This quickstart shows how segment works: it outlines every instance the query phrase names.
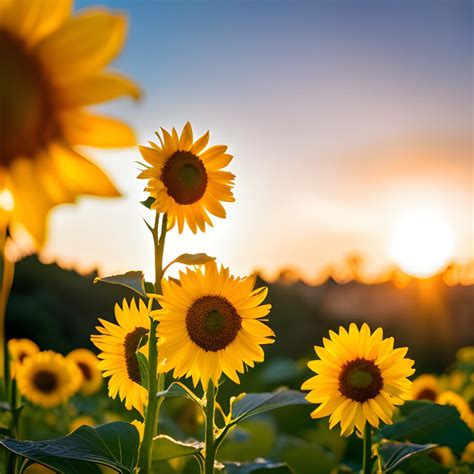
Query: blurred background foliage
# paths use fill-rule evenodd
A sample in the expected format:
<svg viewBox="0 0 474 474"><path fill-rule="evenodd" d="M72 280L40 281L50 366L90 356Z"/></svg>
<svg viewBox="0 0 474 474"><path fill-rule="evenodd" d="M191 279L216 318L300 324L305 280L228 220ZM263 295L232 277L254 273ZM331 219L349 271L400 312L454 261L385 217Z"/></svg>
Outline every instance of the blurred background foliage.
<svg viewBox="0 0 474 474"><path fill-rule="evenodd" d="M269 286L268 300L273 306L269 321L277 336L276 343L265 349L273 365L263 364L264 377L254 376L254 391L273 384L278 385L286 375L292 379L288 381L297 386L297 378L305 368L305 359L312 354L313 345L321 342L323 336L340 324L368 322L372 327L381 326L387 334L395 337L398 345L410 347L409 356L415 359L418 372L441 372L453 362L456 350L463 346L474 345L472 322L474 314L474 286L447 286L440 276L425 280L411 279L401 287L394 280L375 284L364 284L356 278L341 284L330 278L323 284L316 286L308 285L286 269L273 283L260 279L259 284ZM54 263L43 265L35 254L18 261L12 293L7 312L7 338L21 337L33 339L43 349L51 349L64 353L78 347L92 347L89 336L94 332L98 316L112 321L115 303L136 296L133 292L116 285L93 284L96 272L85 275L62 268Z"/></svg>

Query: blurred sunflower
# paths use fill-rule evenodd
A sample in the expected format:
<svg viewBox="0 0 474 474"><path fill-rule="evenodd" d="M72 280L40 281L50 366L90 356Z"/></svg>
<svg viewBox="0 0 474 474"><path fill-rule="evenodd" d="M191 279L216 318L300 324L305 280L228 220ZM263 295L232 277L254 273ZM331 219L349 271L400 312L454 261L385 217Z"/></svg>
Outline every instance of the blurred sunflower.
<svg viewBox="0 0 474 474"><path fill-rule="evenodd" d="M51 208L59 204L74 202L79 195L118 196L118 192L105 173L78 151L75 145L87 145L97 147L131 146L135 143L134 134L127 125L114 119L85 112L84 107L124 96L139 97L140 92L135 84L120 74L102 70L121 52L126 35L126 17L103 9L89 9L72 16L72 0L34 0L0 0L0 101L1 107L0 140L0 219L5 225L6 213L14 229L18 224L27 230L37 245L42 245L46 235L46 217Z"/></svg>
<svg viewBox="0 0 474 474"><path fill-rule="evenodd" d="M28 465L24 471L24 474L53 474L56 472L51 469L47 467L37 463L33 463L33 464Z"/></svg>
<svg viewBox="0 0 474 474"><path fill-rule="evenodd" d="M102 385L102 377L98 365L98 359L94 353L84 348L80 348L72 351L66 357L74 362L82 372L83 378L82 384L80 389L84 395L90 395L96 393Z"/></svg>
<svg viewBox="0 0 474 474"><path fill-rule="evenodd" d="M209 131L194 142L191 124L187 121L180 136L173 127L171 134L162 128L163 139L157 131L161 146L151 142L151 147L139 146L142 157L150 164L137 176L142 179L149 179L147 189L154 201L151 208L158 212L167 213L169 220L169 230L177 220L179 233L183 231L185 221L192 232L196 233L198 228L204 233L206 224L213 225L208 213L221 218L225 218L226 212L220 201L231 202L235 200L232 192L233 182L235 177L232 173L223 170L232 160L232 155L226 153L227 145L216 145L206 149L209 139Z"/></svg>
<svg viewBox="0 0 474 474"><path fill-rule="evenodd" d="M147 399L147 390L140 384L141 378L136 352L139 351L147 357L148 351L147 339L150 326L150 320L147 305L140 299L138 306L133 298L129 306L124 298L122 306L115 304L115 316L118 324L111 323L103 319L99 319L102 325L95 328L102 334L91 336L92 343L102 351L99 355L99 368L102 372L104 377L111 377L108 383L109 395L113 399L119 396L121 401L125 400L125 405L128 410L135 408L143 416L143 409Z"/></svg>
<svg viewBox="0 0 474 474"><path fill-rule="evenodd" d="M65 358L60 354L50 351L44 351L27 358L21 367L17 370L17 382L20 393L34 404L47 408L53 407L61 404L67 401L80 387L82 380L82 374L75 364Z"/></svg>
<svg viewBox="0 0 474 474"><path fill-rule="evenodd" d="M364 323L360 330L353 322L347 331L341 326L338 334L330 330L330 339L323 338L324 347L314 346L319 360L310 361L307 366L317 374L302 384L302 389L311 391L306 397L309 402L320 404L311 414L312 418L330 417L330 429L340 422L342 436L349 436L356 428L359 434L363 433L367 422L377 429L381 420L387 424L391 424L395 406L403 404L410 396L411 382L406 378L414 373L413 365L414 361L405 358L408 348L394 348L394 341L392 337L383 339L383 332L380 327L372 333L368 325Z"/></svg>
<svg viewBox="0 0 474 474"><path fill-rule="evenodd" d="M72 432L82 426L90 426L92 427L98 424L97 423L91 416L83 415L74 419L70 424L70 432Z"/></svg>
<svg viewBox="0 0 474 474"><path fill-rule="evenodd" d="M469 362L474 361L474 346L468 346L460 348L457 352L456 355L457 360L465 362Z"/></svg>
<svg viewBox="0 0 474 474"><path fill-rule="evenodd" d="M10 339L7 344L11 363L11 373L13 378L17 371L22 365L26 358L35 355L39 352L39 348L37 344L32 341L28 339Z"/></svg>
<svg viewBox="0 0 474 474"><path fill-rule="evenodd" d="M239 383L238 372L243 374L244 364L253 367L254 363L264 361L264 353L260 345L273 343L274 332L263 322L272 307L268 304L261 305L267 295L267 288L254 289L255 277L237 278L229 274L229 269L221 267L219 271L215 262L209 262L203 269L189 270L185 273L181 272L179 284L172 280L163 282L163 295L157 297L162 309L152 312L152 316L159 320L158 330L159 342L159 370L164 372L174 369L174 377L192 377L195 386L200 380L205 388L210 378L216 385L223 371L234 383Z"/></svg>
<svg viewBox="0 0 474 474"><path fill-rule="evenodd" d="M461 458L463 462L472 463L474 463L474 441L471 441L465 448Z"/></svg>
<svg viewBox="0 0 474 474"><path fill-rule="evenodd" d="M440 464L447 467L453 467L456 463L456 458L453 453L449 447L439 446L434 448L430 451L429 456Z"/></svg>
<svg viewBox="0 0 474 474"><path fill-rule="evenodd" d="M453 391L448 391L441 392L436 399L436 403L443 405L450 405L455 407L459 413L462 420L472 429L474 429L474 417L469 405L465 399L460 395Z"/></svg>
<svg viewBox="0 0 474 474"><path fill-rule="evenodd" d="M422 374L413 381L411 391L411 398L414 400L426 400L435 401L440 391L439 385L438 381L436 377L430 374Z"/></svg>

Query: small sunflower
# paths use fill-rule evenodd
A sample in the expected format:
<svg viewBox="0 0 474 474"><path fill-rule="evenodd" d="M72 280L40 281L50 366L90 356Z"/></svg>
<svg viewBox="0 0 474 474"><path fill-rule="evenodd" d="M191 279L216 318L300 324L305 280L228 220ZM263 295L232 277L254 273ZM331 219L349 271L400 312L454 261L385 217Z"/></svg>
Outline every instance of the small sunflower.
<svg viewBox="0 0 474 474"><path fill-rule="evenodd" d="M11 365L11 371L12 377L15 377L16 372L22 365L26 358L35 355L39 352L39 348L37 344L32 341L28 339L10 339L8 342L8 349L10 357Z"/></svg>
<svg viewBox="0 0 474 474"><path fill-rule="evenodd" d="M474 463L474 441L471 441L465 448L461 459L463 462L470 463Z"/></svg>
<svg viewBox="0 0 474 474"><path fill-rule="evenodd" d="M129 306L124 298L122 306L115 304L115 316L118 324L111 323L103 319L99 319L102 325L95 328L102 334L90 336L94 345L102 351L99 355L99 368L102 372L104 377L110 377L108 384L110 398L119 397L121 401L125 400L125 405L128 410L134 408L143 415L143 409L147 399L147 390L140 384L141 378L138 359L136 354L138 350L146 356L148 355L148 347L147 340L150 324L148 309L145 303L140 299L138 306L133 298Z"/></svg>
<svg viewBox="0 0 474 474"><path fill-rule="evenodd" d="M411 391L411 398L414 400L424 400L435 401L437 397L440 392L439 384L437 378L430 374L422 374L413 381Z"/></svg>
<svg viewBox="0 0 474 474"><path fill-rule="evenodd" d="M102 385L102 377L98 365L98 359L94 353L84 348L80 348L72 351L67 356L67 358L73 361L81 371L83 375L83 381L81 386L81 390L84 395L91 395L97 392Z"/></svg>
<svg viewBox="0 0 474 474"><path fill-rule="evenodd" d="M255 277L238 278L229 274L229 269L221 267L219 271L215 262L209 262L203 269L189 270L185 273L181 272L179 284L172 280L163 282L163 295L157 297L162 309L152 312L152 316L159 320L158 330L159 342L159 370L165 372L174 369L174 377L192 377L195 386L200 380L205 388L210 378L216 385L223 371L234 383L239 383L238 373L244 373L244 364L253 367L255 362L264 361L264 352L260 345L273 343L274 332L263 322L271 309L271 304L262 304L268 292L267 288L254 289Z"/></svg>
<svg viewBox="0 0 474 474"><path fill-rule="evenodd" d="M80 387L82 380L82 374L75 364L68 360L60 354L50 351L44 351L27 358L19 369L16 376L19 392L34 404L47 408L53 407L61 404L67 401Z"/></svg>
<svg viewBox="0 0 474 474"><path fill-rule="evenodd" d="M436 399L436 403L443 405L450 405L455 407L459 413L462 420L472 429L474 429L474 416L467 401L460 395L453 391L448 390L440 393Z"/></svg>
<svg viewBox="0 0 474 474"><path fill-rule="evenodd" d="M51 469L43 465L37 463L33 463L33 464L28 465L24 471L24 474L53 474L56 472Z"/></svg>
<svg viewBox="0 0 474 474"><path fill-rule="evenodd" d="M206 149L209 139L208 131L194 143L192 127L188 121L179 137L174 127L171 133L162 128L163 139L157 131L161 146L151 142L151 147L139 146L143 158L150 164L137 177L150 180L146 189L154 200L151 208L159 212L168 214L170 230L177 220L179 233L183 231L185 221L192 232L196 233L198 228L204 233L206 224L213 225L208 213L220 218L225 218L226 212L220 201L233 202L234 198L232 191L234 176L231 172L222 170L231 162L233 156L227 153L227 145L216 145Z"/></svg>
<svg viewBox="0 0 474 474"><path fill-rule="evenodd" d="M320 404L311 414L312 418L330 417L330 429L340 422L342 436L349 436L356 428L359 433L363 433L366 423L378 428L381 419L385 424L391 424L395 406L403 404L410 395L411 382L406 378L414 373L413 361L405 358L408 348L394 348L394 341L392 337L383 339L383 332L380 327L372 333L368 325L364 323L360 330L353 322L347 331L341 326L338 334L330 330L330 339L323 338L324 347L314 346L319 359L308 363L309 368L317 374L303 384L301 389L310 391L306 398L310 402Z"/></svg>
<svg viewBox="0 0 474 474"><path fill-rule="evenodd" d="M93 427L97 425L97 422L91 416L83 415L78 417L73 420L72 421L70 425L70 432L72 432L82 426L89 426Z"/></svg>
<svg viewBox="0 0 474 474"><path fill-rule="evenodd" d="M88 112L83 108L124 96L139 97L140 91L134 83L121 75L104 69L122 50L126 34L126 19L124 15L101 8L88 9L73 15L73 0L0 0L0 99L2 119L0 130L0 198L0 219L0 225L10 223L14 231L18 227L25 228L39 247L45 239L47 214L56 205L74 202L79 195L119 196L118 191L102 170L86 158L77 147L84 145L99 147L131 146L135 143L134 134L128 126L118 120Z"/></svg>
<svg viewBox="0 0 474 474"><path fill-rule="evenodd" d="M456 463L456 458L450 448L445 446L439 446L434 448L430 451L429 456L437 462L443 466L450 467L454 466Z"/></svg>

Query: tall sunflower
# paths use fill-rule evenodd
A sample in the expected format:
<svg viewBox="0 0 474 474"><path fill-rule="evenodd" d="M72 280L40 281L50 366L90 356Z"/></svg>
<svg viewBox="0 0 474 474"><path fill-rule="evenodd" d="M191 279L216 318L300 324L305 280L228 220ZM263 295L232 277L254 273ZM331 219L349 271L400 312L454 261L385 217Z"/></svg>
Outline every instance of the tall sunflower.
<svg viewBox="0 0 474 474"><path fill-rule="evenodd" d="M111 323L103 319L99 319L102 325L95 328L102 334L91 336L92 343L102 351L98 356L100 360L99 365L104 377L110 377L108 384L109 396L113 398L119 397L121 401L125 400L125 405L128 410L134 408L143 415L143 409L147 399L147 390L140 384L141 376L136 352L139 351L147 357L148 349L147 339L150 327L150 320L147 305L140 299L138 306L133 298L129 306L124 298L121 308L117 303L115 307L115 316L118 324Z"/></svg>
<svg viewBox="0 0 474 474"><path fill-rule="evenodd" d="M179 136L174 127L171 133L162 128L162 136L157 132L160 141L160 145L150 142L151 147L139 146L141 154L148 164L138 177L149 180L146 189L154 200L151 208L159 212L168 213L168 226L171 230L176 220L180 234L183 230L185 221L192 232L196 233L198 228L204 233L206 224L213 225L208 213L220 218L225 218L226 212L220 201L233 202L234 198L232 191L233 183L235 177L232 173L222 170L231 162L233 156L227 153L227 145L216 145L206 149L209 139L209 131L194 142L191 124L187 122Z"/></svg>
<svg viewBox="0 0 474 474"><path fill-rule="evenodd" d="M103 171L82 155L76 146L83 145L98 147L131 146L135 141L133 131L122 122L86 111L84 107L127 95L137 99L141 93L134 83L121 75L104 69L121 51L126 35L126 19L123 15L103 9L90 9L72 15L73 0L0 0L0 186L0 219L4 225L7 219L14 229L19 226L27 230L37 245L41 245L46 237L46 215L55 205L74 202L79 195L118 196L118 192Z"/></svg>
<svg viewBox="0 0 474 474"><path fill-rule="evenodd" d="M413 382L411 390L411 398L415 400L426 400L435 401L440 391L439 383L436 377L430 374L422 374L416 378Z"/></svg>
<svg viewBox="0 0 474 474"><path fill-rule="evenodd" d="M82 372L83 378L81 389L82 393L86 395L91 395L97 392L102 385L102 377L98 365L98 359L94 353L84 348L80 348L72 351L66 356L67 358L75 363Z"/></svg>
<svg viewBox="0 0 474 474"><path fill-rule="evenodd" d="M380 327L371 334L368 324L363 324L360 330L353 322L347 331L341 326L338 334L330 330L330 339L323 338L324 347L314 346L319 360L310 361L307 366L317 374L302 384L302 390L310 390L306 400L320 405L311 414L313 418L330 417L330 429L340 422L342 436L349 436L356 428L359 433L363 433L367 422L377 428L381 419L384 423L391 424L395 406L403 404L410 395L411 382L406 378L414 373L413 361L405 358L408 348L394 348L394 341L392 337L383 339L383 332Z"/></svg>
<svg viewBox="0 0 474 474"><path fill-rule="evenodd" d="M229 274L229 269L222 267L218 269L214 261L201 268L180 273L180 284L173 281L163 281L163 295L157 297L162 308L151 313L158 320L159 370L164 372L174 370L174 377L192 377L195 386L200 381L205 388L210 378L216 385L223 371L234 383L239 383L238 373L243 373L245 365L253 367L254 363L263 361L265 355L260 345L273 343L274 332L263 322L271 309L271 304L262 304L267 294L267 288L254 289L255 277L238 278Z"/></svg>
<svg viewBox="0 0 474 474"><path fill-rule="evenodd" d="M65 358L60 354L49 351L44 351L27 358L17 372L16 376L18 388L21 394L33 403L46 408L57 406L67 401L80 387L82 380L82 374L75 364Z"/></svg>
<svg viewBox="0 0 474 474"><path fill-rule="evenodd" d="M32 341L28 339L10 339L7 344L11 363L11 371L13 378L17 371L23 364L26 359L31 356L35 355L39 352L39 348L37 344Z"/></svg>

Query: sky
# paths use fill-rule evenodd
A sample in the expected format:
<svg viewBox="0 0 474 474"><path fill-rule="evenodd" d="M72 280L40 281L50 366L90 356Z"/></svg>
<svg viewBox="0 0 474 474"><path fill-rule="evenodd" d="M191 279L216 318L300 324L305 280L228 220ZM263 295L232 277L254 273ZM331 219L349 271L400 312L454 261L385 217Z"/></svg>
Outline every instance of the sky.
<svg viewBox="0 0 474 474"><path fill-rule="evenodd" d="M235 158L228 168L236 175L235 202L226 206L227 220L214 219L215 227L202 234L170 232L165 260L184 252L206 252L241 275L262 268L268 275L288 266L296 269L310 281L329 265L340 263L354 251L365 257L368 272L377 272L394 261L390 249L397 223L411 213L434 213L452 233L452 256L461 263L473 258L473 196L472 123L473 98L472 3L468 1L248 1L80 1L75 3L78 9L100 4L128 13L130 34L124 51L112 66L137 80L145 94L139 104L125 99L99 107L100 111L125 119L135 128L139 143L145 144L159 127L181 129L187 120L192 122L196 137L209 128L212 144L226 144ZM141 269L151 276L153 264L151 241L142 219L151 217L138 202L144 198L143 181L136 180L138 151L134 148L122 150L84 150L111 175L125 197L105 200L82 197L78 206L63 206L53 212L45 258L86 271L97 267L104 274Z"/></svg>

